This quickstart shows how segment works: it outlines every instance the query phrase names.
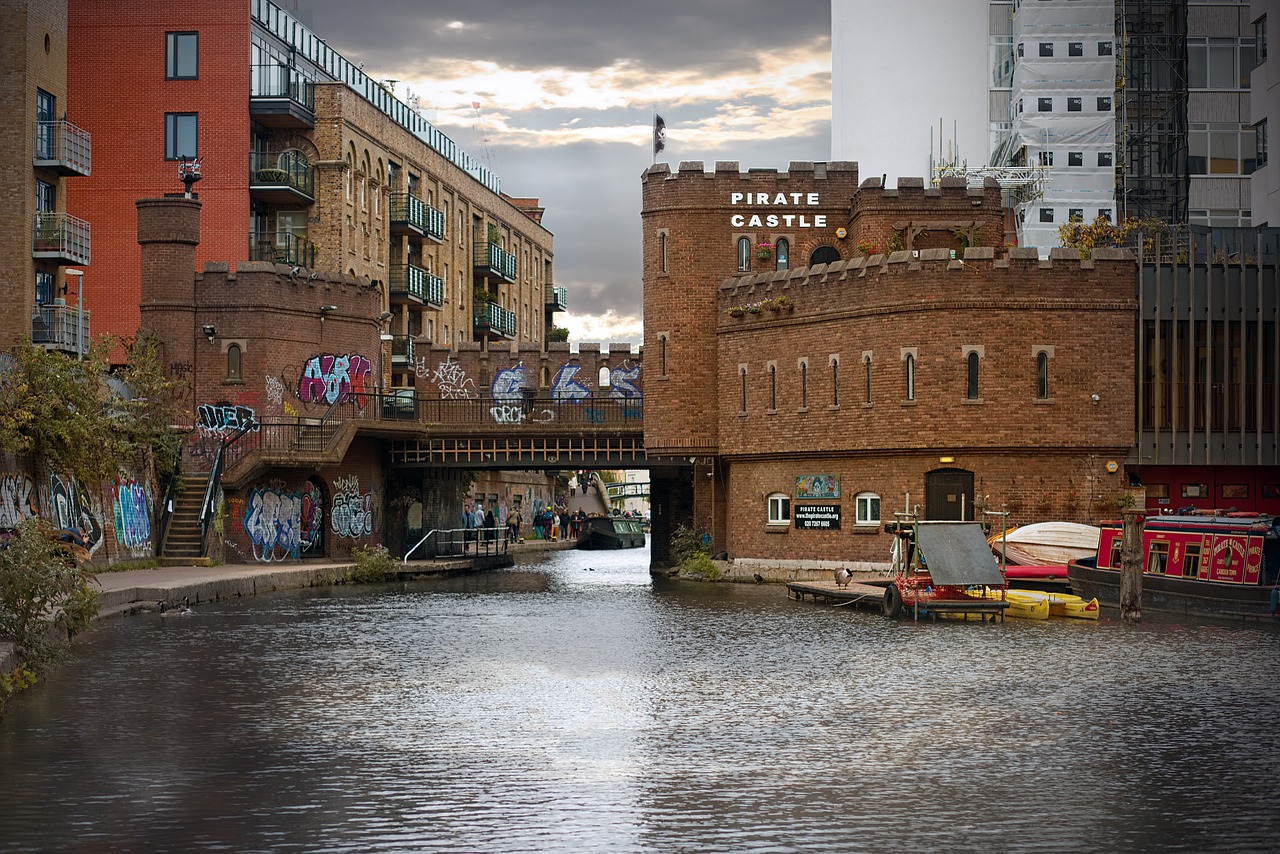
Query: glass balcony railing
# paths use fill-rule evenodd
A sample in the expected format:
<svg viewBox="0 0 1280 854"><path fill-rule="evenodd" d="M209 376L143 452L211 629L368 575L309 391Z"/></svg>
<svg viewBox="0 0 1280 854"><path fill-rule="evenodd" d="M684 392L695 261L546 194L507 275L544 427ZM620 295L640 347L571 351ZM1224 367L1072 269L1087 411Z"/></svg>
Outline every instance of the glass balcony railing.
<svg viewBox="0 0 1280 854"><path fill-rule="evenodd" d="M276 64L250 65L250 99L289 99L308 110L314 111L314 88L313 81L304 76L296 69Z"/></svg>
<svg viewBox="0 0 1280 854"><path fill-rule="evenodd" d="M37 121L36 128L34 166L55 169L63 174L87 176L91 175L91 141L89 133L68 121Z"/></svg>
<svg viewBox="0 0 1280 854"><path fill-rule="evenodd" d="M73 306L53 304L36 305L32 320L31 340L33 344L56 350L83 354L88 352L90 339L90 312Z"/></svg>
<svg viewBox="0 0 1280 854"><path fill-rule="evenodd" d="M90 264L90 227L88 222L62 212L41 212L34 215L33 257L68 264Z"/></svg>
<svg viewBox="0 0 1280 854"><path fill-rule="evenodd" d="M308 268L315 268L316 246L305 237L288 232L250 232L250 260L263 262L285 264Z"/></svg>
<svg viewBox="0 0 1280 854"><path fill-rule="evenodd" d="M250 157L250 191L285 196L278 199L273 198L267 200L284 202L304 198L314 202L314 176L311 164L298 153L288 151L280 154L265 152L251 152Z"/></svg>
<svg viewBox="0 0 1280 854"><path fill-rule="evenodd" d="M509 281L515 281L517 274L517 264L515 255L504 250L497 244L491 242L476 245L474 259L474 265L476 269L498 275Z"/></svg>
<svg viewBox="0 0 1280 854"><path fill-rule="evenodd" d="M476 334L485 335L485 334L509 338L514 338L516 334L516 316L514 312L492 303L476 306L473 312L473 327Z"/></svg>

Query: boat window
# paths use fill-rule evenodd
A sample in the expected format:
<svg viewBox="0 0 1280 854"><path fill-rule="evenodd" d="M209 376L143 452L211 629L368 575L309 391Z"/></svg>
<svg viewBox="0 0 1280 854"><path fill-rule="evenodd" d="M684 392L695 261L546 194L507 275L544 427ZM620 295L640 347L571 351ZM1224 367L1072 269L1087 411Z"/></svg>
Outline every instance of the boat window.
<svg viewBox="0 0 1280 854"><path fill-rule="evenodd" d="M1187 544L1182 564L1182 575L1185 577L1198 577L1201 559L1201 544Z"/></svg>
<svg viewBox="0 0 1280 854"><path fill-rule="evenodd" d="M1122 546L1121 539L1118 537L1113 540L1110 552L1108 567L1114 569L1119 569L1121 565L1121 558Z"/></svg>
<svg viewBox="0 0 1280 854"><path fill-rule="evenodd" d="M1168 541L1152 543L1148 556L1146 572L1156 574L1166 574L1169 545Z"/></svg>

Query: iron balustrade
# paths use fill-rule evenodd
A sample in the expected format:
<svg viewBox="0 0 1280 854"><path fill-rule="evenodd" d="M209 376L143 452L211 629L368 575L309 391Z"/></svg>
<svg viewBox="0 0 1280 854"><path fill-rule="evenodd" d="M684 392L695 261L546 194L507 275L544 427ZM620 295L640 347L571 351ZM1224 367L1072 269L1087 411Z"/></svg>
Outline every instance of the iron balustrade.
<svg viewBox="0 0 1280 854"><path fill-rule="evenodd" d="M505 526L446 529L433 529L407 550L402 563L407 564L411 556L417 555L421 559L432 559L504 554L508 552L510 544L510 529Z"/></svg>
<svg viewBox="0 0 1280 854"><path fill-rule="evenodd" d="M37 121L34 160L36 166L57 166L76 174L87 176L91 174L91 138L89 133L69 121Z"/></svg>
<svg viewBox="0 0 1280 854"><path fill-rule="evenodd" d="M389 220L393 226L401 224L422 232L426 232L427 220L427 205L421 198L406 192L397 192L390 195L389 212Z"/></svg>
<svg viewBox="0 0 1280 854"><path fill-rule="evenodd" d="M273 64L251 65L250 98L271 99L286 98L314 112L314 82L295 69L285 65Z"/></svg>
<svg viewBox="0 0 1280 854"><path fill-rule="evenodd" d="M391 354L394 365L403 365L412 366L414 362L414 335L395 335L391 340Z"/></svg>
<svg viewBox="0 0 1280 854"><path fill-rule="evenodd" d="M476 332L481 333L490 332L502 335L506 337L514 337L516 333L516 317L515 312L495 304L490 303L476 306L473 313L473 326Z"/></svg>
<svg viewBox="0 0 1280 854"><path fill-rule="evenodd" d="M490 242L475 245L474 266L494 273L510 281L514 281L517 277L517 264L515 255L507 252L495 243Z"/></svg>
<svg viewBox="0 0 1280 854"><path fill-rule="evenodd" d="M272 233L250 232L250 260L262 262L287 264L309 268L315 268L316 246L304 237L288 232L276 232Z"/></svg>
<svg viewBox="0 0 1280 854"><path fill-rule="evenodd" d="M441 277L428 273L426 277L424 289L424 300L425 304L438 308L442 307L445 299L444 292L444 283Z"/></svg>
<svg viewBox="0 0 1280 854"><path fill-rule="evenodd" d="M552 286L546 288L545 295L545 305L554 307L557 310L567 310L567 288L560 286Z"/></svg>
<svg viewBox="0 0 1280 854"><path fill-rule="evenodd" d="M291 151L278 154L270 152L250 152L250 187L286 187L314 200L314 174L311 164L298 154Z"/></svg>
<svg viewBox="0 0 1280 854"><path fill-rule="evenodd" d="M409 264L394 267L390 270L389 279L389 292L391 297L409 298L423 303L426 299L426 271L419 267Z"/></svg>
<svg viewBox="0 0 1280 854"><path fill-rule="evenodd" d="M78 264L90 264L90 227L88 222L63 212L38 212L34 216L33 256L37 258L52 258Z"/></svg>

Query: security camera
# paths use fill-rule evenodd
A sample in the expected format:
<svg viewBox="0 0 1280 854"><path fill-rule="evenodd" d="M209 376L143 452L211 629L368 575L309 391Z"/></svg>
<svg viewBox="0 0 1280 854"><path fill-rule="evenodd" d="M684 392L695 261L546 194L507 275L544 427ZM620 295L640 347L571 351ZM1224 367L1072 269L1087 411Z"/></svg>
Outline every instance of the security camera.
<svg viewBox="0 0 1280 854"><path fill-rule="evenodd" d="M1091 402L1096 406L1100 401L1100 396L1096 393L1091 395Z"/></svg>

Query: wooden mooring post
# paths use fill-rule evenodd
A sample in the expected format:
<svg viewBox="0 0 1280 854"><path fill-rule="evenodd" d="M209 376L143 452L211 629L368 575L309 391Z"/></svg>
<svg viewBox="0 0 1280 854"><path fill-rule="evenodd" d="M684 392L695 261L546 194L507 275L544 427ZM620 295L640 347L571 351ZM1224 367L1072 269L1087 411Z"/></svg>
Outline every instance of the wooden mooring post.
<svg viewBox="0 0 1280 854"><path fill-rule="evenodd" d="M1119 601L1122 621L1141 622L1142 577L1144 556L1143 545L1143 524L1145 515L1143 510L1130 508L1122 511L1123 525L1122 529Z"/></svg>

